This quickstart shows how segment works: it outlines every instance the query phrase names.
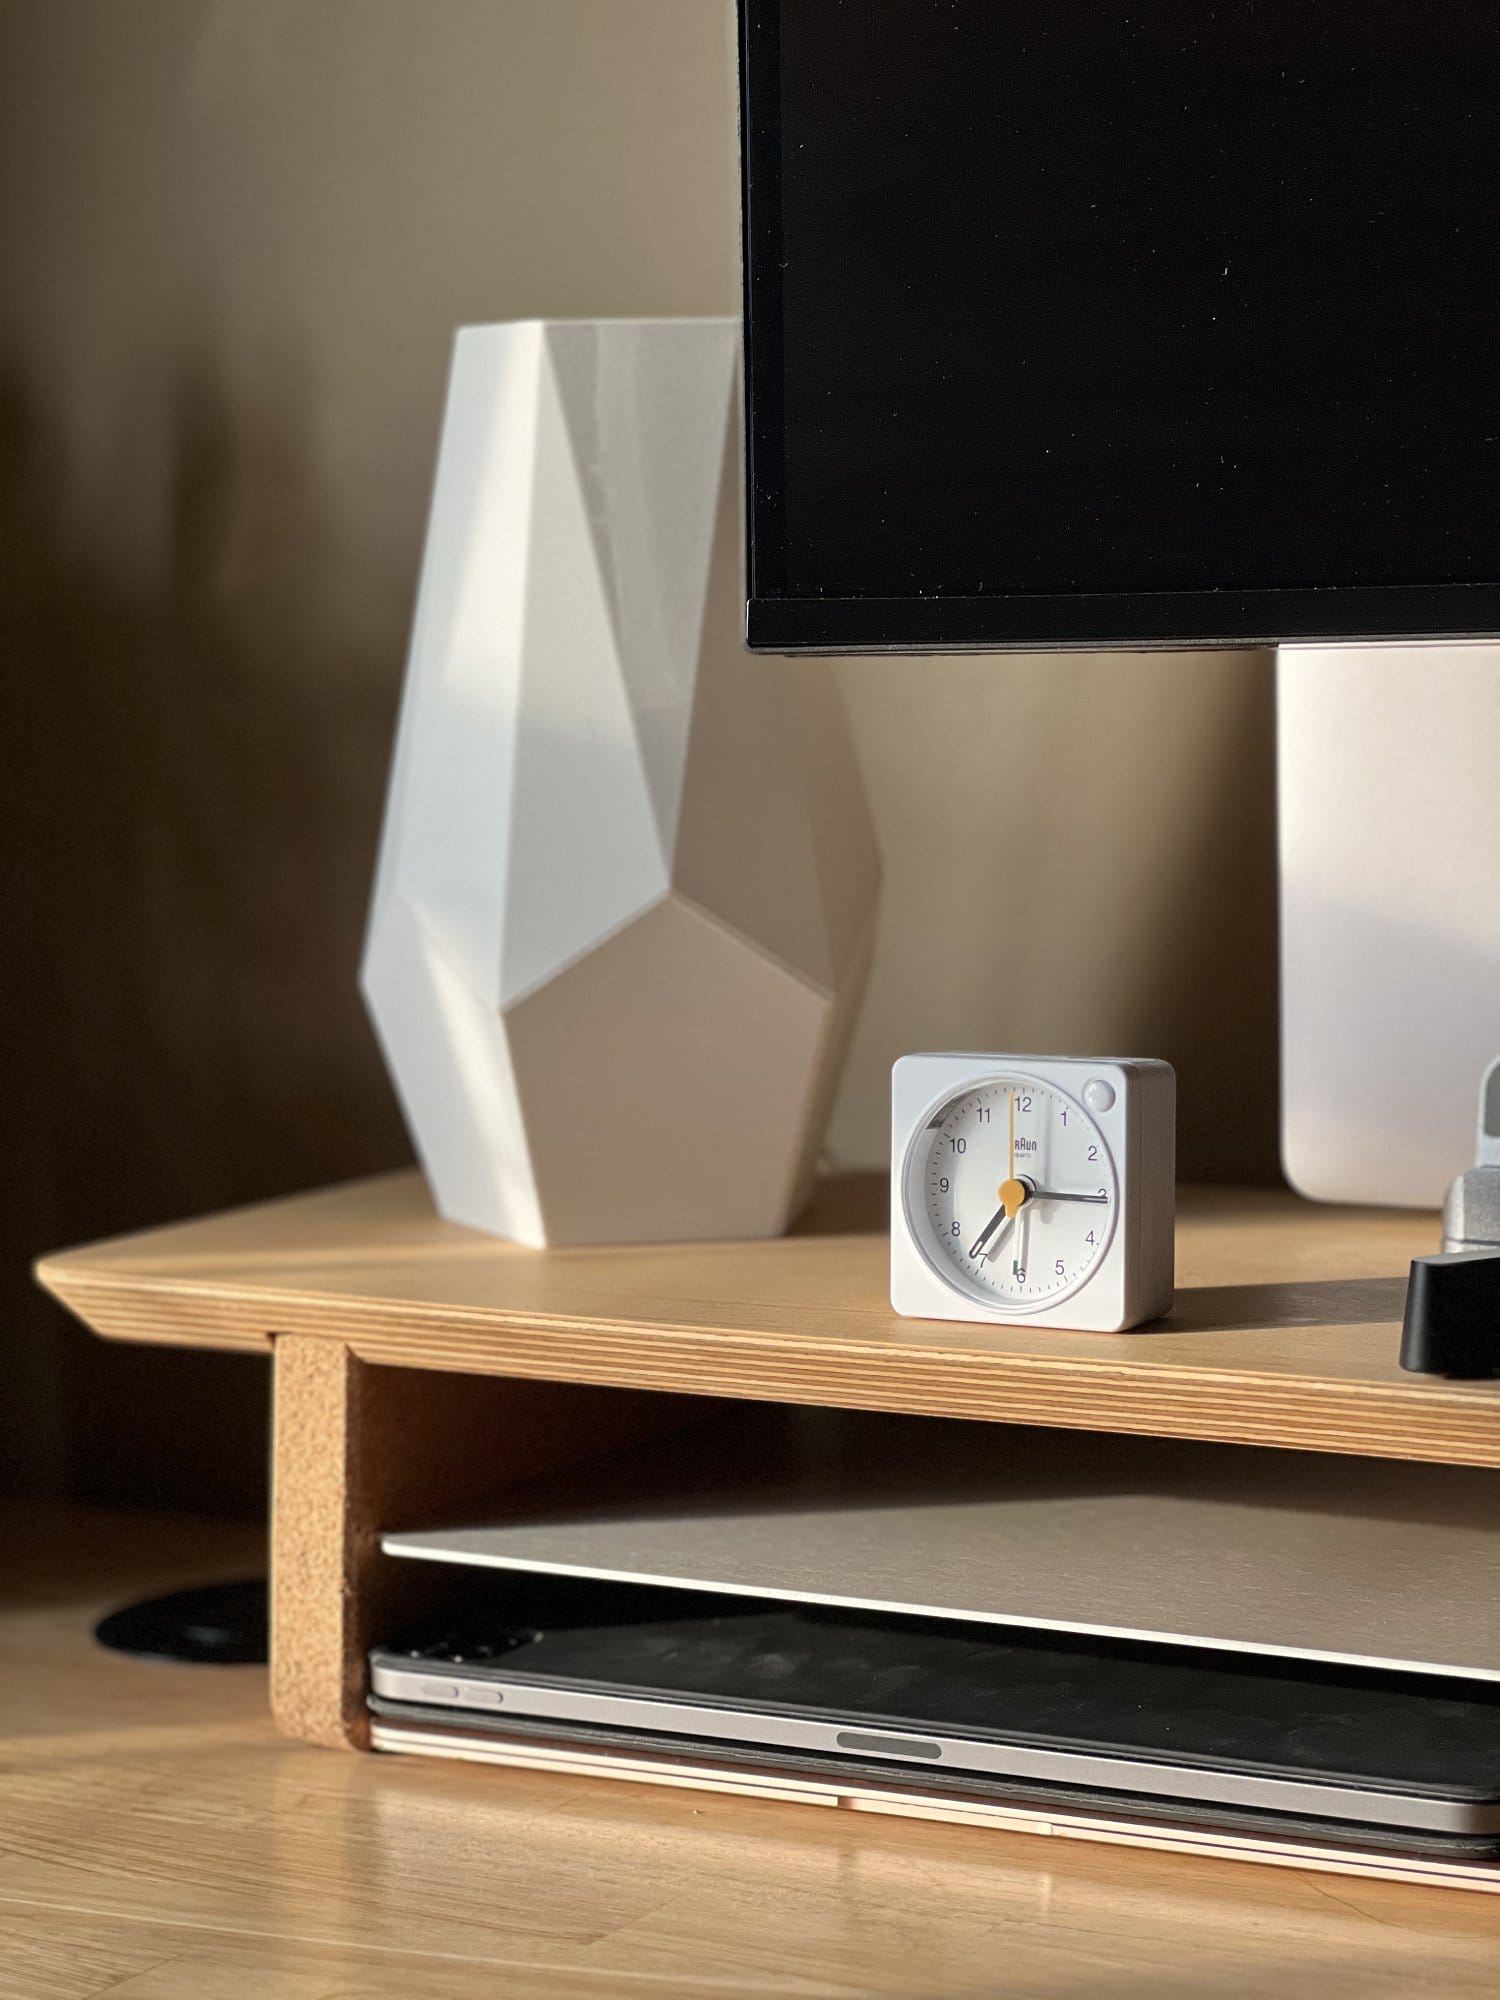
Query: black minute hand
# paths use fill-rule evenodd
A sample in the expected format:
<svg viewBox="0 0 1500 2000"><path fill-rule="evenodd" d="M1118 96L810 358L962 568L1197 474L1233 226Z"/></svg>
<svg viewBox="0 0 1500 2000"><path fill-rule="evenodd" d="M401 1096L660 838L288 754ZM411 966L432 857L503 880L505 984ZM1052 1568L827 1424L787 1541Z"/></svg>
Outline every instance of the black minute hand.
<svg viewBox="0 0 1500 2000"><path fill-rule="evenodd" d="M1050 1200L1103 1205L1107 1203L1108 1197L1105 1193L1088 1194L1075 1192L1058 1191L1037 1188L1032 1191L1031 1200Z"/></svg>

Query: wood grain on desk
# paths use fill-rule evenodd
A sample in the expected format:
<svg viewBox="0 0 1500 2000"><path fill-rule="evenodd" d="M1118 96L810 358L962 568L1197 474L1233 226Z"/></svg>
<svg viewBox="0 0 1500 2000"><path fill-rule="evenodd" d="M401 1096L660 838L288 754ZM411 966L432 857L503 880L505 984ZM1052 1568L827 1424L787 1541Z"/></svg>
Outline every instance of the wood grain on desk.
<svg viewBox="0 0 1500 2000"><path fill-rule="evenodd" d="M266 1349L279 1333L334 1339L365 1363L1244 1442L1500 1466L1500 1383L1446 1383L1402 1374L1396 1358L1409 1259L1436 1246L1437 1222L1431 1215L1323 1208L1274 1191L1186 1191L1178 1224L1178 1304L1164 1323L1121 1336L901 1320L888 1305L878 1182L832 1183L800 1232L783 1241L540 1252L515 1247L437 1219L418 1176L398 1174L48 1257L40 1279L101 1335L123 1340Z"/></svg>
<svg viewBox="0 0 1500 2000"><path fill-rule="evenodd" d="M265 1713L265 1677L256 1669L182 1669L126 1660L94 1649L87 1635L98 1612L140 1591L247 1571L262 1553L248 1530L115 1517L56 1516L10 1511L0 1525L0 2000L479 2000L597 2000L597 1996L786 1996L791 2000L850 2000L850 1996L1088 1996L1088 2000L1401 2000L1493 1995L1500 1961L1500 1911L1494 1899L1139 1853L598 1781L371 1757L339 1758L279 1739Z"/></svg>

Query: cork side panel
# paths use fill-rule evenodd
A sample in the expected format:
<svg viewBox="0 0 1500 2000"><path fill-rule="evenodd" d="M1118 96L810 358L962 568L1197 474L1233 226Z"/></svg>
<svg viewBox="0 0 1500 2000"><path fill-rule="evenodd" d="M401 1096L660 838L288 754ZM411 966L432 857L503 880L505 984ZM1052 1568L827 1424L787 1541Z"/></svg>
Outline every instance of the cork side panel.
<svg viewBox="0 0 1500 2000"><path fill-rule="evenodd" d="M280 1728L292 1737L336 1747L363 1747L368 1737L362 1698L350 1675L351 1625L357 1593L357 1524L362 1498L352 1480L358 1378L367 1371L342 1344L324 1338L286 1335L275 1340L271 1595L271 1706Z"/></svg>

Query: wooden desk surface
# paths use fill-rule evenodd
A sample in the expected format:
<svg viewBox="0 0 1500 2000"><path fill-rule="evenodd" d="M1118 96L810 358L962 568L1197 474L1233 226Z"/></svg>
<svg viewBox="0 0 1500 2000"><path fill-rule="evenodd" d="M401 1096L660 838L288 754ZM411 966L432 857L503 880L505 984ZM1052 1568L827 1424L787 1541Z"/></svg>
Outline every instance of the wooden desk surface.
<svg viewBox="0 0 1500 2000"><path fill-rule="evenodd" d="M1396 1359L1408 1261L1437 1245L1433 1215L1320 1207L1271 1191L1185 1191L1179 1212L1177 1306L1156 1328L1118 1336L903 1320L888 1307L882 1180L829 1183L803 1230L783 1241L535 1252L439 1221L415 1174L371 1180L60 1254L42 1261L40 1280L106 1338L267 1350L277 1334L330 1337L366 1363L1252 1443L1500 1466L1500 1382L1446 1383L1403 1374Z"/></svg>
<svg viewBox="0 0 1500 2000"><path fill-rule="evenodd" d="M870 1820L834 1811L409 1760L336 1756L278 1738L266 1713L262 1672L173 1668L119 1659L90 1645L97 1613L140 1591L253 1570L261 1553L251 1530L155 1520L8 1512L0 1524L0 2000L495 2000L596 2000L603 1995L850 2000L850 1996L1075 1996L1075 2000L1399 2000L1494 1995L1500 1964L1500 1899L1077 1846L978 1830Z"/></svg>

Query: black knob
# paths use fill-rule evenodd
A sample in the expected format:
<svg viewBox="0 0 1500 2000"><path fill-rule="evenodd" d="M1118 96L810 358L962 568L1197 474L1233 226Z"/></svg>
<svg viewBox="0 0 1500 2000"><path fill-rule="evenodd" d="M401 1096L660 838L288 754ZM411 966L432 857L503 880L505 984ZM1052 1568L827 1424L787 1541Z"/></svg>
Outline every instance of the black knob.
<svg viewBox="0 0 1500 2000"><path fill-rule="evenodd" d="M1500 1376L1500 1252L1481 1251L1435 1254L1412 1261L1404 1318L1400 1362L1405 1370L1455 1379L1482 1379Z"/></svg>

